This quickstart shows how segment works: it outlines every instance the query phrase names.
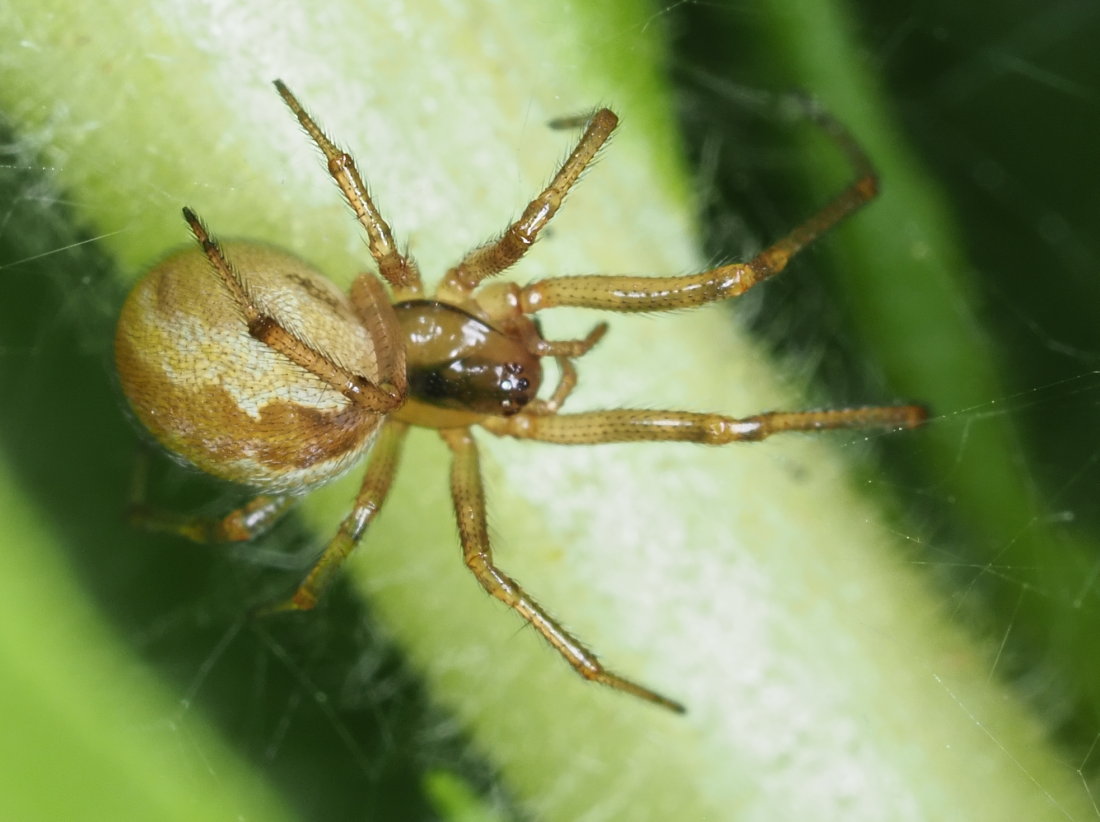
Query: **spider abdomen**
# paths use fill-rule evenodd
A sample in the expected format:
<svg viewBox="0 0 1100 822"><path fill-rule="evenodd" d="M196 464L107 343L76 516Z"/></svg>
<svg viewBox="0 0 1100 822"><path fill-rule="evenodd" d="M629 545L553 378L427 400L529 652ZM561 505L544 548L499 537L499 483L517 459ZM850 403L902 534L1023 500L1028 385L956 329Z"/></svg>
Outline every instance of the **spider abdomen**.
<svg viewBox="0 0 1100 822"><path fill-rule="evenodd" d="M382 418L361 408L325 381L250 335L246 319L200 249L189 249L173 254L149 272L125 300L116 334L115 351L120 382L134 413L164 447L208 473L269 492L300 491L328 481L352 466L368 446ZM226 247L239 271L247 272L247 289L254 303L297 337L350 370L373 380L379 379L372 340L348 298L335 285L300 260L276 248L236 242Z"/></svg>
<svg viewBox="0 0 1100 822"><path fill-rule="evenodd" d="M509 416L522 410L536 395L541 384L542 372L538 356L529 352L522 342L456 306L433 300L414 300L396 304L394 308L404 337L408 380L408 401L395 416L416 425L439 428L467 425L490 416Z"/></svg>

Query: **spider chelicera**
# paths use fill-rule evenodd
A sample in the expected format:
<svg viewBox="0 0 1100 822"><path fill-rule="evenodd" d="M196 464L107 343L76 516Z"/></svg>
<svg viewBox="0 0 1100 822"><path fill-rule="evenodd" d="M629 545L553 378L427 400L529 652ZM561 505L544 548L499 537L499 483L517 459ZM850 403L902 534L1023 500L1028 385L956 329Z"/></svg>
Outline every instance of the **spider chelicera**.
<svg viewBox="0 0 1100 822"><path fill-rule="evenodd" d="M523 615L582 676L682 713L683 705L610 671L493 562L473 427L501 436L569 445L638 441L686 441L713 445L758 440L779 432L863 427L910 428L922 423L926 411L914 405L765 413L741 419L707 413L619 409L570 414L559 413L577 380L573 361L590 350L608 329L602 322L582 340L545 340L532 316L559 305L623 312L654 312L690 308L734 297L783 270L791 256L876 195L876 174L861 149L839 124L811 105L808 112L849 157L857 178L818 213L747 262L725 265L695 275L670 277L592 276L551 277L525 285L483 282L514 265L528 250L617 125L617 115L604 107L582 122L585 132L549 184L500 237L474 249L447 272L433 296L426 297L415 261L397 249L389 226L377 210L352 158L334 145L280 80L276 90L327 159L328 168L365 232L379 274L361 274L346 294L302 261L274 247L233 242L220 245L189 208L182 211L199 245L164 259L137 284L122 308L116 335L116 362L123 389L136 416L165 448L212 475L255 488L261 495L221 519L186 519L153 510L137 499L132 507L134 521L201 541L248 540L270 526L303 493L342 474L370 451L365 477L350 513L293 595L265 611L310 609L385 502L409 426L435 428L453 453L450 482L465 563L485 590ZM538 397L545 357L554 358L561 374L548 396Z"/></svg>

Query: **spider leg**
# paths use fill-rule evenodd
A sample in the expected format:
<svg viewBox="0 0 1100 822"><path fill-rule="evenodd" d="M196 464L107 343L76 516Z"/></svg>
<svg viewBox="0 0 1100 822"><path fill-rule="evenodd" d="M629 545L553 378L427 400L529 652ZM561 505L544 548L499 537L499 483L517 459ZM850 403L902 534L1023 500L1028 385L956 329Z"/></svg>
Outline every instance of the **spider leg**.
<svg viewBox="0 0 1100 822"><path fill-rule="evenodd" d="M546 340L536 333L535 339L525 340L529 351L541 357L578 358L588 353L605 335L609 327L608 323L600 322L584 338L575 340Z"/></svg>
<svg viewBox="0 0 1100 822"><path fill-rule="evenodd" d="M549 308L565 306L592 308L622 312L654 312L690 308L735 297L783 270L791 258L820 236L875 197L878 189L877 175L866 154L845 128L819 107L807 102L806 112L842 150L853 167L855 178L839 195L793 230L748 261L724 265L695 275L663 277L585 275L548 278L521 288L509 283L489 286L477 295L479 304L492 314L504 316L508 312L530 314Z"/></svg>
<svg viewBox="0 0 1100 822"><path fill-rule="evenodd" d="M276 79L274 85L288 107L326 158L328 169L367 235L369 250L377 265L381 276L394 287L398 300L418 296L423 292L418 269L414 261L398 252L390 228L374 204L352 157L334 145L283 82Z"/></svg>
<svg viewBox="0 0 1100 822"><path fill-rule="evenodd" d="M220 517L191 516L149 505L146 501L150 452L149 446L142 445L136 455L131 483L130 498L126 511L126 517L131 526L154 532L173 534L200 543L245 542L265 532L287 513L296 501L294 497L286 495L258 495L242 506Z"/></svg>
<svg viewBox="0 0 1100 822"><path fill-rule="evenodd" d="M560 372L559 382L551 396L546 399L535 399L524 409L526 413L539 415L556 414L577 385L578 379L577 371L571 360L566 357L556 357L555 360Z"/></svg>
<svg viewBox="0 0 1100 822"><path fill-rule="evenodd" d="M216 240L212 237L194 212L184 207L183 215L217 275L241 310L250 335L312 373L339 391L366 411L385 413L399 407L405 401L405 394L391 384L376 385L365 377L340 365L290 332L274 317L261 311L252 299L248 282L225 256Z"/></svg>
<svg viewBox="0 0 1100 822"><path fill-rule="evenodd" d="M440 434L453 452L451 487L465 562L486 591L518 612L585 678L633 695L680 713L685 710L682 705L605 669L595 655L552 618L513 580L494 565L488 535L484 498L476 446L469 429L441 429Z"/></svg>
<svg viewBox="0 0 1100 822"><path fill-rule="evenodd" d="M516 263L534 243L539 233L555 215L569 190L574 186L587 166L591 163L618 123L618 116L604 107L592 115L581 138L550 183L527 207L519 219L512 223L498 239L475 249L447 273L437 292L438 299L461 304L482 280L500 273Z"/></svg>
<svg viewBox="0 0 1100 822"><path fill-rule="evenodd" d="M350 292L351 301L373 343L373 352L378 365L380 385L386 390L403 397L407 394L408 380L407 376L405 340L401 332L397 318L381 280L369 274L363 274L353 282Z"/></svg>
<svg viewBox="0 0 1100 822"><path fill-rule="evenodd" d="M292 507L296 499L290 496L261 495L251 499L244 505L221 517L193 517L152 507L143 502L131 503L127 509L127 518L132 526L155 532L171 533L199 543L242 542L251 540L268 530Z"/></svg>
<svg viewBox="0 0 1100 822"><path fill-rule="evenodd" d="M559 382L551 396L544 400L538 399L529 404L526 409L529 413L544 414L555 414L578 383L577 372L571 360L585 355L603 338L609 327L606 322L598 323L583 339L565 340L545 340L538 330L536 324L528 318L521 318L524 322L516 325L515 331L521 336L528 351L540 357L553 357L560 371Z"/></svg>
<svg viewBox="0 0 1100 822"><path fill-rule="evenodd" d="M343 521L337 534L328 544L303 581L288 599L260 608L257 613L263 615L280 612L312 609L338 569L358 544L370 523L383 505L395 475L408 426L395 420L389 420L383 425L373 446L363 481L351 512Z"/></svg>
<svg viewBox="0 0 1100 822"><path fill-rule="evenodd" d="M510 417L490 417L478 424L495 435L560 444L575 445L643 441L675 441L719 445L740 441L757 441L777 433L848 428L879 428L896 429L915 428L927 418L927 411L921 405L907 405L796 412L772 412L741 418L712 414L677 411L613 410L561 415L543 415L535 413L520 413Z"/></svg>

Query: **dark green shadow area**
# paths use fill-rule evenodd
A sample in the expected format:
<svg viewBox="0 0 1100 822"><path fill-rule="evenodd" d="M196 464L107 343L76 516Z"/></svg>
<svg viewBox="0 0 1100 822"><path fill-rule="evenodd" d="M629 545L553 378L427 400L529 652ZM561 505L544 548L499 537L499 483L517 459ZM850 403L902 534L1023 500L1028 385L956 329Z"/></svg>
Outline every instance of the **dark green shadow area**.
<svg viewBox="0 0 1100 822"><path fill-rule="evenodd" d="M438 818L423 788L425 774L441 771L457 774L502 807L508 806L486 765L471 755L458 729L434 709L392 645L373 625L368 611L339 585L316 613L251 622L244 618L250 606L291 589L316 546L291 518L259 545L228 548L194 546L179 540L132 531L122 519L138 437L114 383L110 349L114 318L122 296L95 241L72 226L67 210L27 156L0 156L0 320L0 447L27 498L45 512L82 587L125 643L180 695L180 713L163 719L174 723L194 711L209 719L303 819L360 819L429 820ZM178 510L225 511L240 500L239 494L160 459L155 466L153 495ZM0 145L16 146L9 133L2 134ZM201 761L202 750L184 754Z"/></svg>

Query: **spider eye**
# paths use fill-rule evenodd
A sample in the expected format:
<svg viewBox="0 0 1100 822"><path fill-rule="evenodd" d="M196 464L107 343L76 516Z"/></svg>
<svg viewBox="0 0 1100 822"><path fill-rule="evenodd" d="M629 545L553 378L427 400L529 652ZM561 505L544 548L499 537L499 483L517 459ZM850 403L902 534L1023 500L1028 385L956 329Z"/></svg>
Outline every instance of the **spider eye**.
<svg viewBox="0 0 1100 822"><path fill-rule="evenodd" d="M410 391L421 400L440 407L471 411L477 413L511 415L521 411L534 397L533 382L524 375L524 365L517 363L502 364L491 359L466 357L439 364L431 368L410 369L409 376Z"/></svg>

